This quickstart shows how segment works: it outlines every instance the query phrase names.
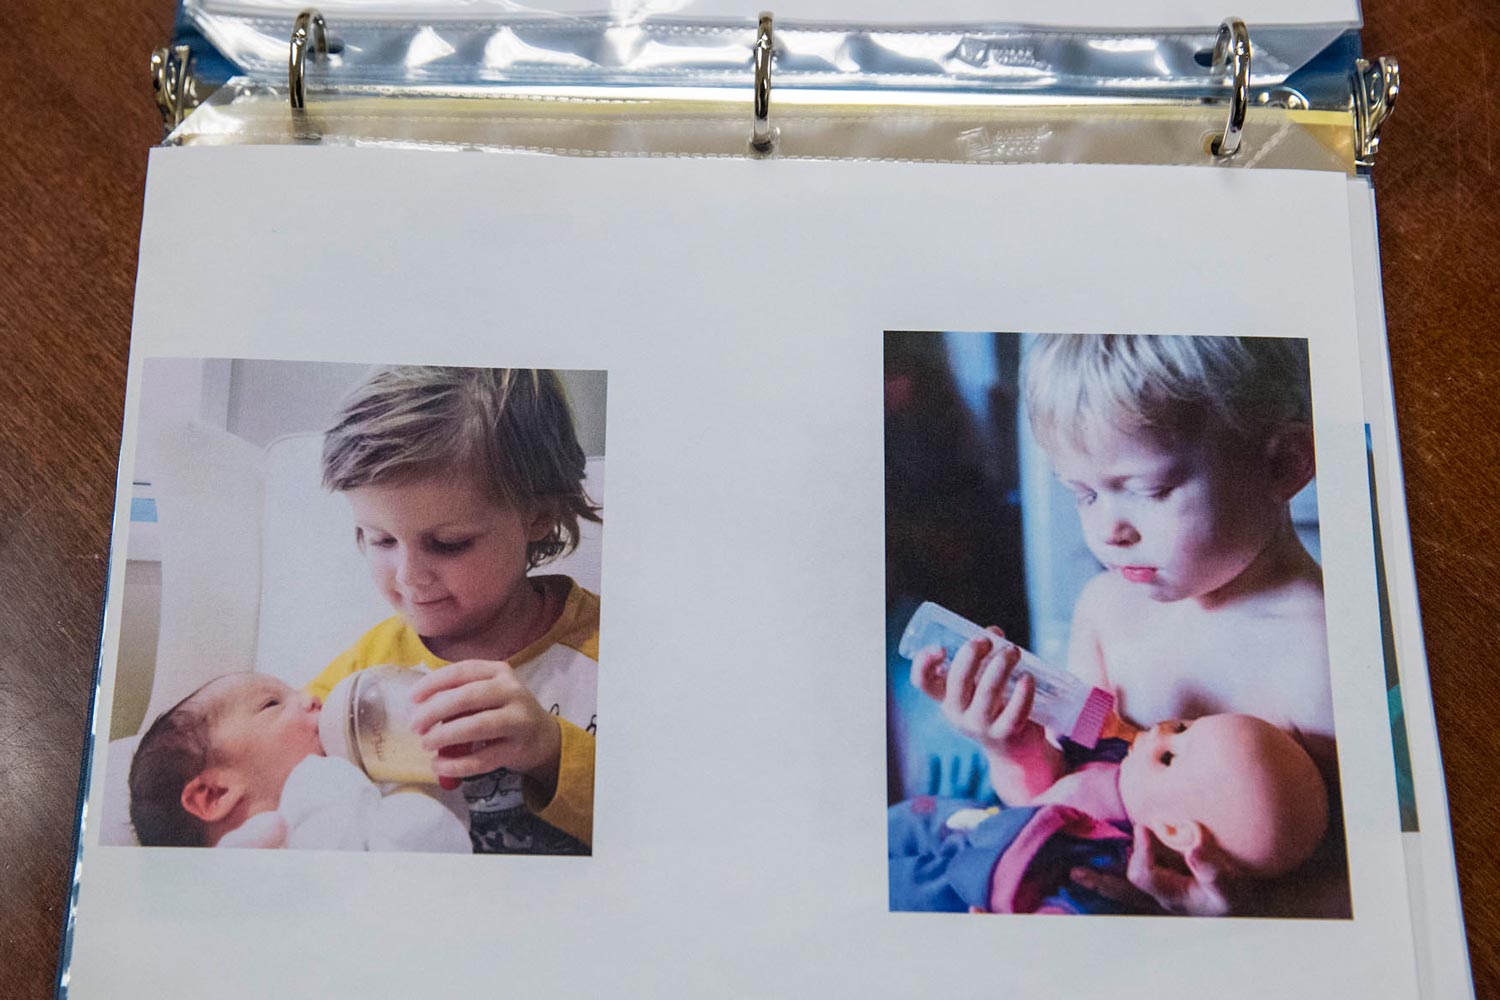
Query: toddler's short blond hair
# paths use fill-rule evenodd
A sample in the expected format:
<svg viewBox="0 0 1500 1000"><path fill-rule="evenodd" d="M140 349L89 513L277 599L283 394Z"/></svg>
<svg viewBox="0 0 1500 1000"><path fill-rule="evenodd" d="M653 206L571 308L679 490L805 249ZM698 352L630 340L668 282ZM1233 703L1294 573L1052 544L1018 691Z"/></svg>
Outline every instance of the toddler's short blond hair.
<svg viewBox="0 0 1500 1000"><path fill-rule="evenodd" d="M343 402L334 424L325 435L322 457L323 486L339 492L369 485L385 485L433 475L469 474L498 505L517 511L547 510L553 518L552 529L542 540L528 544L528 567L538 566L576 547L580 520L601 522L600 509L584 492L585 456L578 442L567 397L558 375L550 370L403 366L379 369Z"/></svg>
<svg viewBox="0 0 1500 1000"><path fill-rule="evenodd" d="M1172 435L1212 433L1252 446L1267 443L1276 432L1290 425L1310 423L1306 342L1287 338L1185 336L1043 334L1030 347L1025 362L1024 395L1032 430L1045 448L1062 443L1086 450L1092 433L1107 425L1127 432Z"/></svg>

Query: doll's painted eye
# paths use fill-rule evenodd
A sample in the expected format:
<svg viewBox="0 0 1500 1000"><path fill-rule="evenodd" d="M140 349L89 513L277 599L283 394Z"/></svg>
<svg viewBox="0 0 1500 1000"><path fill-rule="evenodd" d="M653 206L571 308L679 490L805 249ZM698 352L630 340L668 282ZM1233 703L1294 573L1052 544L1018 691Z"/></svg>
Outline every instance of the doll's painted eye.
<svg viewBox="0 0 1500 1000"><path fill-rule="evenodd" d="M1174 726L1173 731L1178 734L1185 732L1188 727L1187 723L1182 721L1177 721Z"/></svg>

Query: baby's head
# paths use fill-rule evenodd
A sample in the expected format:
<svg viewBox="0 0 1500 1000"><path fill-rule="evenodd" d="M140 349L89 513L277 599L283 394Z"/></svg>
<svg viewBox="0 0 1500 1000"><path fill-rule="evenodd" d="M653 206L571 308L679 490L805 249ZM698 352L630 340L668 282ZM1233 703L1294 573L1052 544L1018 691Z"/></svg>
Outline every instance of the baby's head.
<svg viewBox="0 0 1500 1000"><path fill-rule="evenodd" d="M356 539L367 556L376 584L398 612L424 636L456 635L487 624L530 570L576 546L580 520L599 521L598 509L584 492L585 461L562 384L554 372L542 370L411 366L387 368L375 373L346 399L324 441L322 465L323 486L349 496L356 521Z"/></svg>
<svg viewBox="0 0 1500 1000"><path fill-rule="evenodd" d="M227 675L209 682L157 718L142 737L135 752L129 775L130 817L140 843L145 846L213 846L222 834L237 827L248 817L277 808L287 776L306 756L324 753L318 738L319 701L267 675L244 673Z"/></svg>
<svg viewBox="0 0 1500 1000"><path fill-rule="evenodd" d="M1121 765L1119 783L1121 798L1133 825L1145 825L1160 842L1183 855L1198 848L1210 838L1241 876L1272 877L1291 871L1309 858L1322 838L1328 823L1327 791L1316 765L1290 734L1254 716L1210 715L1191 722L1167 721L1139 735Z"/></svg>
<svg viewBox="0 0 1500 1000"><path fill-rule="evenodd" d="M1305 344L1280 338L1095 335L1042 335L1028 351L1024 382L1026 405L1032 430L1051 458L1058 477L1074 493L1088 546L1106 567L1162 602L1203 596L1234 580L1277 535L1289 531L1287 503L1313 476L1313 458Z"/></svg>

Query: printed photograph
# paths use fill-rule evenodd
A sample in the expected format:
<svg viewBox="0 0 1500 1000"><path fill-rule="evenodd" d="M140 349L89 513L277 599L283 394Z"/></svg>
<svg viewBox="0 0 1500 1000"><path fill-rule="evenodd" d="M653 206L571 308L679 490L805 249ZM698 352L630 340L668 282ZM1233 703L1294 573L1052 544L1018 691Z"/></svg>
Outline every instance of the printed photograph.
<svg viewBox="0 0 1500 1000"><path fill-rule="evenodd" d="M118 846L590 855L592 844L604 480L606 372L365 365L238 359L151 358L143 362L125 568L99 840Z"/></svg>
<svg viewBox="0 0 1500 1000"><path fill-rule="evenodd" d="M1331 692L1307 342L1288 338L887 331L884 344L889 902L891 911L1343 918L1351 916Z"/></svg>

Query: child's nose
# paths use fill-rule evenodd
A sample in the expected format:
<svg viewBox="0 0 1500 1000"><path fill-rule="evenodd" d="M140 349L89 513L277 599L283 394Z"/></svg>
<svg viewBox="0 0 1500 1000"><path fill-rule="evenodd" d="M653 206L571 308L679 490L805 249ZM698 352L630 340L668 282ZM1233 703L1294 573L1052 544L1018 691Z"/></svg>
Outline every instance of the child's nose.
<svg viewBox="0 0 1500 1000"><path fill-rule="evenodd" d="M408 549L399 555L396 570L396 578L398 583L405 585L423 583L431 580L432 574L424 556L417 552Z"/></svg>
<svg viewBox="0 0 1500 1000"><path fill-rule="evenodd" d="M1097 518L1096 528L1100 529L1106 545L1113 547L1119 547L1132 545L1139 541L1140 537L1119 501L1113 497L1101 496L1094 506Z"/></svg>
<svg viewBox="0 0 1500 1000"><path fill-rule="evenodd" d="M1112 521L1107 539L1107 543L1112 546L1121 547L1133 545L1140 540L1139 534L1128 520L1117 518Z"/></svg>

